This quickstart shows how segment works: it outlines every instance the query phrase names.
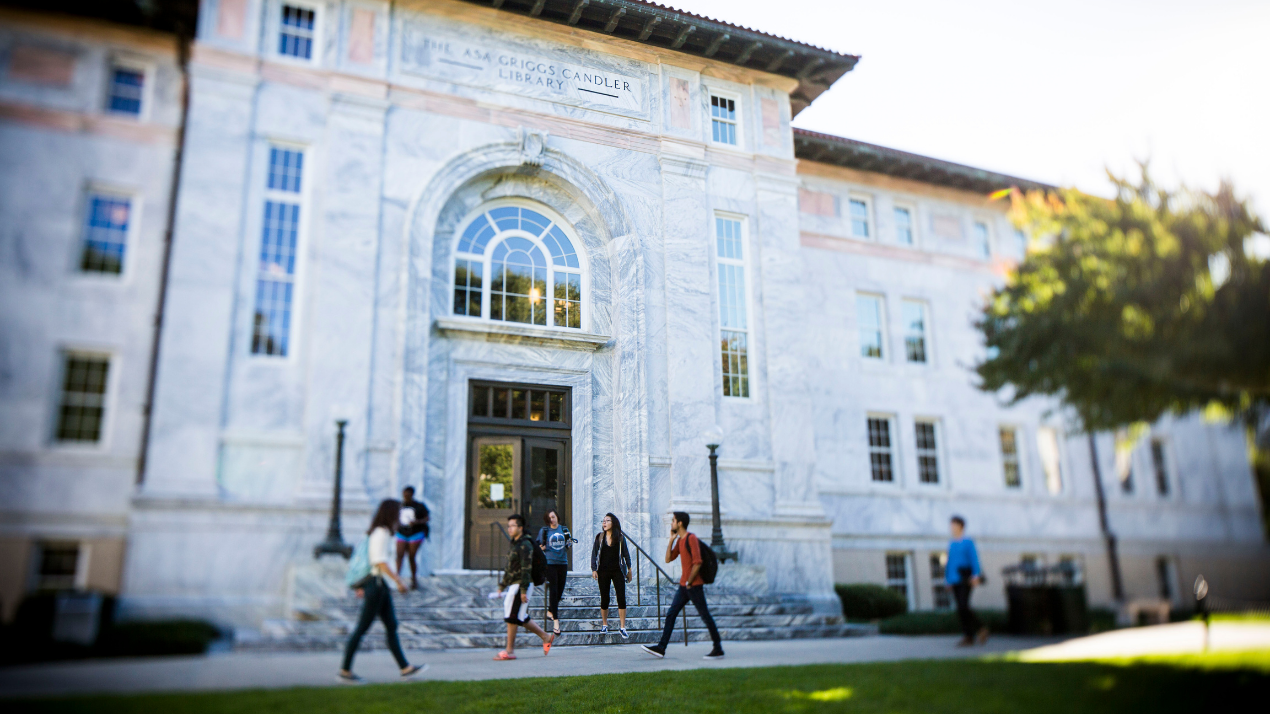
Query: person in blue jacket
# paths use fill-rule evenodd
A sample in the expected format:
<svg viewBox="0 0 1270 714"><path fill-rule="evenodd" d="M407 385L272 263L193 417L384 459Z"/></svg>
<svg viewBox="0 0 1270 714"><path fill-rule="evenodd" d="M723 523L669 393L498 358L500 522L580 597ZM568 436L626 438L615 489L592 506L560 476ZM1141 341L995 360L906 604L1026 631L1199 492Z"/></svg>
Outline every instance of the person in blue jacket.
<svg viewBox="0 0 1270 714"><path fill-rule="evenodd" d="M945 572L945 579L953 594L964 638L959 642L959 646L967 646L977 643L982 644L987 641L989 632L970 608L970 599L973 587L982 584L983 579L974 540L964 537L965 521L961 516L952 516L950 526L952 539L949 544Z"/></svg>

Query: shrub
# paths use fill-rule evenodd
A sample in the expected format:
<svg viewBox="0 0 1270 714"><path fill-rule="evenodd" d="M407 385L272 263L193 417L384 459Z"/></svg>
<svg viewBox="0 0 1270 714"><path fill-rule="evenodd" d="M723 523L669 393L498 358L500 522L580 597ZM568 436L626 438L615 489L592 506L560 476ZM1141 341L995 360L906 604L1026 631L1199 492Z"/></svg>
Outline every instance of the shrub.
<svg viewBox="0 0 1270 714"><path fill-rule="evenodd" d="M955 611L921 611L898 615L882 620L879 624L879 634L917 635L932 634L957 634L961 632L960 623ZM1006 632L1007 618L1005 611L999 610L981 610L975 609L976 613L982 622L991 632L1000 633Z"/></svg>
<svg viewBox="0 0 1270 714"><path fill-rule="evenodd" d="M858 619L869 620L887 618L907 612L907 600L897 592L876 584L837 584L834 588L842 602L844 616L848 619Z"/></svg>
<svg viewBox="0 0 1270 714"><path fill-rule="evenodd" d="M197 620L164 620L160 621L140 621L119 623L101 632L95 650L96 656L142 656L192 654L205 653L210 643L220 636L219 630L208 622Z"/></svg>

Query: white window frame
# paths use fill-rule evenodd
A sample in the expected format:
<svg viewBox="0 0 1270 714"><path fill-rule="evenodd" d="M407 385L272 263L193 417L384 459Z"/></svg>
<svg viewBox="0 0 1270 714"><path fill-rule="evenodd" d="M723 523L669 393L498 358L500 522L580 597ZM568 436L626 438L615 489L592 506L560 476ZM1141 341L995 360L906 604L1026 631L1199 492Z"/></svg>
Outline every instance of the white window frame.
<svg viewBox="0 0 1270 714"><path fill-rule="evenodd" d="M1054 497L1062 496L1068 491L1069 473L1064 456L1064 434L1059 428L1042 424L1035 431L1035 436L1037 447L1037 457L1040 462L1044 488L1047 494ZM1054 465L1058 472L1057 474L1058 488L1054 489L1050 472L1046 467L1045 450L1042 440L1052 434L1054 442Z"/></svg>
<svg viewBox="0 0 1270 714"><path fill-rule="evenodd" d="M325 14L323 5L309 0L276 0L270 3L272 18L267 26L273 28L268 37L268 55L278 60L307 66L320 65L324 49L324 32ZM314 23L312 33L312 41L310 57L304 58L282 53L279 47L280 38L283 31L282 18L284 6L290 6L314 11Z"/></svg>
<svg viewBox="0 0 1270 714"><path fill-rule="evenodd" d="M877 224L874 206L873 197L858 193L849 193L847 197L848 201L846 219L847 217L847 232L852 239L866 241L877 242L879 238L877 231ZM854 201L862 202L865 206L866 213L865 220L867 236L860 236L855 233L854 223L855 219L851 204Z"/></svg>
<svg viewBox="0 0 1270 714"><path fill-rule="evenodd" d="M103 113L111 117L130 121L145 122L149 121L152 113L156 69L153 61L126 55L110 56L107 66L107 75L101 105ZM116 69L136 71L142 73L143 81L139 111L136 115L111 110L109 106L114 82L114 73Z"/></svg>
<svg viewBox="0 0 1270 714"><path fill-rule="evenodd" d="M974 247L976 259L987 261L993 259L998 254L994 242L994 235L992 227L992 221L979 216L974 216L971 220L971 233L972 239L977 241L978 237L975 235L977 226L981 225L986 229L982 245L977 243Z"/></svg>
<svg viewBox="0 0 1270 714"><path fill-rule="evenodd" d="M737 151L744 151L746 146L744 127L745 106L742 94L734 91L707 86L706 115L708 120L707 129L707 136L709 145ZM712 101L713 97L734 101L736 118L732 125L735 130L736 144L731 144L714 140L713 123L718 119L713 116Z"/></svg>
<svg viewBox="0 0 1270 714"><path fill-rule="evenodd" d="M141 194L133 188L102 182L90 181L84 187L81 199L82 204L79 223L69 269L78 281L97 281L118 284L130 282L131 275L139 240L139 226L142 214L142 205ZM125 237L125 251L120 273L116 274L82 270L83 247L87 238L88 224L92 209L92 198L96 195L115 197L126 199L129 204L129 222Z"/></svg>
<svg viewBox="0 0 1270 714"><path fill-rule="evenodd" d="M35 591L44 590L45 586L41 573L43 556L45 549L58 546L65 547L72 546L76 548L76 556L75 571L71 579L71 590L82 591L88 587L88 577L89 563L91 556L91 544L86 541L71 539L48 538L37 540L31 544L31 557L28 572L29 589Z"/></svg>
<svg viewBox="0 0 1270 714"><path fill-rule="evenodd" d="M906 364L922 367L929 367L933 361L930 324L931 311L928 301L920 298L901 298L900 318L902 322L902 336L904 348L904 360ZM904 310L906 305L916 305L922 312L922 328L923 353L924 359L920 361L910 359L908 353L909 323L904 314Z"/></svg>
<svg viewBox="0 0 1270 714"><path fill-rule="evenodd" d="M884 294L865 291L856 291L856 302L855 318L856 326L857 358L867 363L885 363L889 361L890 352L888 344L889 334L887 319L886 297ZM864 343L862 339L862 326L859 319L859 303L861 298L872 298L878 300L878 316L880 336L880 345L881 355L877 357L871 357L864 354Z"/></svg>
<svg viewBox="0 0 1270 714"><path fill-rule="evenodd" d="M942 421L939 417L917 416L913 418L914 432L915 483L921 487L942 488L947 484L947 472L943 451L944 434L942 428ZM917 424L928 424L933 427L935 446L933 450L926 450L918 445L917 436ZM936 482L922 481L921 457L924 455L931 455L935 458L936 476Z"/></svg>
<svg viewBox="0 0 1270 714"><path fill-rule="evenodd" d="M871 411L866 413L865 430L866 468L869 479L869 483L877 487L889 488L899 486L902 481L902 466L897 414L892 413L878 412ZM887 423L890 444L887 450L890 456L891 466L891 481L877 480L873 478L872 455L882 451L882 447L875 447L870 443L869 426L869 420L879 420Z"/></svg>
<svg viewBox="0 0 1270 714"><path fill-rule="evenodd" d="M247 335L245 349L248 358L270 364L288 364L294 361L300 349L303 319L303 291L306 263L304 256L307 250L307 234L314 169L315 152L311 146L289 140L267 138L261 141L262 169L259 173L255 229L252 239L251 266L248 271L251 298L247 315ZM291 281L292 287L291 319L288 337L288 349L285 355L252 352L252 345L255 333L254 318L260 272L260 253L263 236L266 205L269 201L299 203L295 253L296 265ZM272 148L302 153L303 159L300 178L301 185L299 193L268 188L271 153Z"/></svg>
<svg viewBox="0 0 1270 714"><path fill-rule="evenodd" d="M909 611L916 610L916 600L915 583L913 563L914 559L912 553L907 551L887 551L884 557L884 568L885 586L889 589L901 584L898 578L892 578L889 569L890 562L892 558L902 557L905 571L903 584Z"/></svg>
<svg viewBox="0 0 1270 714"><path fill-rule="evenodd" d="M893 243L897 245L909 248L917 248L919 245L919 232L918 228L919 224L917 209L915 204L901 201L897 201L893 203L892 210ZM895 219L896 214L901 210L906 211L909 216L909 229L911 236L911 242L907 243L900 242L898 238L898 224Z"/></svg>
<svg viewBox="0 0 1270 714"><path fill-rule="evenodd" d="M1001 466L1002 483L1004 488L1011 492L1023 492L1025 483L1024 453L1023 444L1025 431L1021 425L1012 423L999 423L997 433L997 449ZM1015 451L1014 460L1018 477L1018 484L1010 485L1006 479L1006 470L1007 458L1001 443L1001 432L1009 429L1013 434Z"/></svg>
<svg viewBox="0 0 1270 714"><path fill-rule="evenodd" d="M568 334L590 333L591 299L590 263L586 247L568 220L552 208L544 204L521 198L502 198L483 203L471 211L457 225L450 249L447 291L450 301L446 310L448 319L464 320L483 324L519 326ZM563 272L580 274L582 292L580 326L575 328L554 325L554 282L555 268L550 250L538 238L517 229L496 232L486 246L482 258L483 269L481 295L481 316L454 315L452 302L457 270L456 261L472 254L459 254L458 248L464 233L472 222L492 210L504 207L526 208L541 214L562 230L570 240L578 257L579 269L568 269ZM493 250L500 241L493 239L505 234L515 234L530 241L542 251L548 267L546 300L549 306L545 326L491 319L491 270Z"/></svg>
<svg viewBox="0 0 1270 714"><path fill-rule="evenodd" d="M751 250L750 235L748 231L748 216L724 211L714 211L711 216L711 224L714 292L717 303L715 312L717 329L715 344L721 347L723 330L721 310L722 298L718 267L722 264L740 267L744 283L744 293L742 301L745 312L745 329L728 328L732 332L744 332L746 343L746 369L745 376L747 387L747 396L726 396L727 400L748 400L754 397L754 371L749 369L754 350L754 330L751 326L753 313L751 302L751 285L750 256ZM742 260L721 258L718 253L717 243L718 239L717 226L717 219L729 220L739 222L741 231ZM723 395L722 382L722 369L720 365L720 394ZM721 358L720 354L716 353L716 359Z"/></svg>
<svg viewBox="0 0 1270 714"><path fill-rule="evenodd" d="M104 452L109 450L112 437L121 358L114 350L86 345L63 345L56 350L58 362L49 402L51 406L46 424L47 443L50 450L82 452ZM64 397L64 386L68 360L74 356L105 360L108 365L106 387L102 397L102 416L98 441L93 442L64 440L58 438L62 402Z"/></svg>

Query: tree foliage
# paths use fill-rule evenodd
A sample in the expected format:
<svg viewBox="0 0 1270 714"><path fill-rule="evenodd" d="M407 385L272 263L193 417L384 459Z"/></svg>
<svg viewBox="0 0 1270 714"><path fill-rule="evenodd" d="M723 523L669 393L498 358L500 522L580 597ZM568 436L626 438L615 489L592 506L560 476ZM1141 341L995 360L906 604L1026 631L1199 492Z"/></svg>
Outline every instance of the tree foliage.
<svg viewBox="0 0 1270 714"><path fill-rule="evenodd" d="M1238 413L1264 409L1270 402L1270 262L1249 252L1249 238L1265 231L1263 223L1228 182L1214 193L1186 190L1170 191L1155 185L1145 164L1136 183L1110 174L1117 196L1110 200L1066 189L1051 193L1012 193L1011 218L1034 236L1032 248L1004 285L992 293L977 324L986 341L989 356L975 366L984 391L1009 389L1012 402L1036 395L1056 396L1077 413L1086 429L1100 430L1217 405Z"/></svg>

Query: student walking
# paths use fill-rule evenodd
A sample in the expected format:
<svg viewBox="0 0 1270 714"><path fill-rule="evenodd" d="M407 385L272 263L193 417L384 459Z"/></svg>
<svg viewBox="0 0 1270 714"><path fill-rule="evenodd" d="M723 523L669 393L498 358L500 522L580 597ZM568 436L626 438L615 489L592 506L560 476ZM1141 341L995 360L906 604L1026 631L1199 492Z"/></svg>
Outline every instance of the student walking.
<svg viewBox="0 0 1270 714"><path fill-rule="evenodd" d="M511 541L506 569L500 584L499 595L504 595L504 619L507 624L506 648L495 655L494 660L514 660L515 637L518 627L523 626L542 639L544 656L549 653L554 637L532 622L529 615L529 602L533 588L532 580L533 544L525 532L525 518L519 514L514 514L507 519L507 531Z"/></svg>
<svg viewBox="0 0 1270 714"><path fill-rule="evenodd" d="M950 522L950 528L952 539L949 545L945 571L945 578L954 595L957 612L964 636L957 646L968 646L976 643L983 644L987 641L989 632L970 608L970 599L973 587L983 583L977 551L973 540L964 537L965 521L961 516L953 516Z"/></svg>
<svg viewBox="0 0 1270 714"><path fill-rule="evenodd" d="M400 513L400 502L386 498L378 507L368 530L367 553L371 572L355 588L363 603L358 623L347 643L339 676L343 681L358 682L362 679L351 672L354 655L363 636L377 616L382 622L386 632L387 644L400 669L401 677L407 678L427 668L427 664L419 666L409 664L402 651L397 633L397 623L390 590L385 579L393 580L399 592L406 593L406 585L389 566L389 548L392 538L392 529L397 525Z"/></svg>
<svg viewBox="0 0 1270 714"><path fill-rule="evenodd" d="M620 521L613 513L607 513L602 520L602 531L595 537L591 557L592 578L597 580L601 599L600 608L602 624L601 634L609 633L608 616L610 601L610 582L616 591L619 619L619 634L624 639L630 638L626 626L626 605L625 584L631 580L631 562L628 550L622 534Z"/></svg>
<svg viewBox="0 0 1270 714"><path fill-rule="evenodd" d="M549 589L548 617L553 621L553 635L558 637L561 633L559 618L559 603L564 592L567 576L569 555L566 550L571 548L574 541L568 528L560 523L557 511L553 509L548 511L544 517L545 526L540 529L536 541L537 546L544 552L547 564L546 578Z"/></svg>
<svg viewBox="0 0 1270 714"><path fill-rule="evenodd" d="M658 658L664 657L673 631L675 620L688 601L692 602L699 616L707 627L713 646L704 659L721 659L725 654L721 646L721 639L715 623L708 609L704 591L704 581L699 574L703 561L698 538L687 530L690 519L688 512L673 512L670 541L664 558L667 564L679 558L681 565L680 585L668 610L660 642L655 646L642 645L644 651Z"/></svg>
<svg viewBox="0 0 1270 714"><path fill-rule="evenodd" d="M417 555L420 547L429 534L429 511L423 503L414 500L415 488L408 486L403 489L403 495L397 528L396 547L396 571L401 574L403 559L408 555L411 574L411 589L418 590L417 571Z"/></svg>

